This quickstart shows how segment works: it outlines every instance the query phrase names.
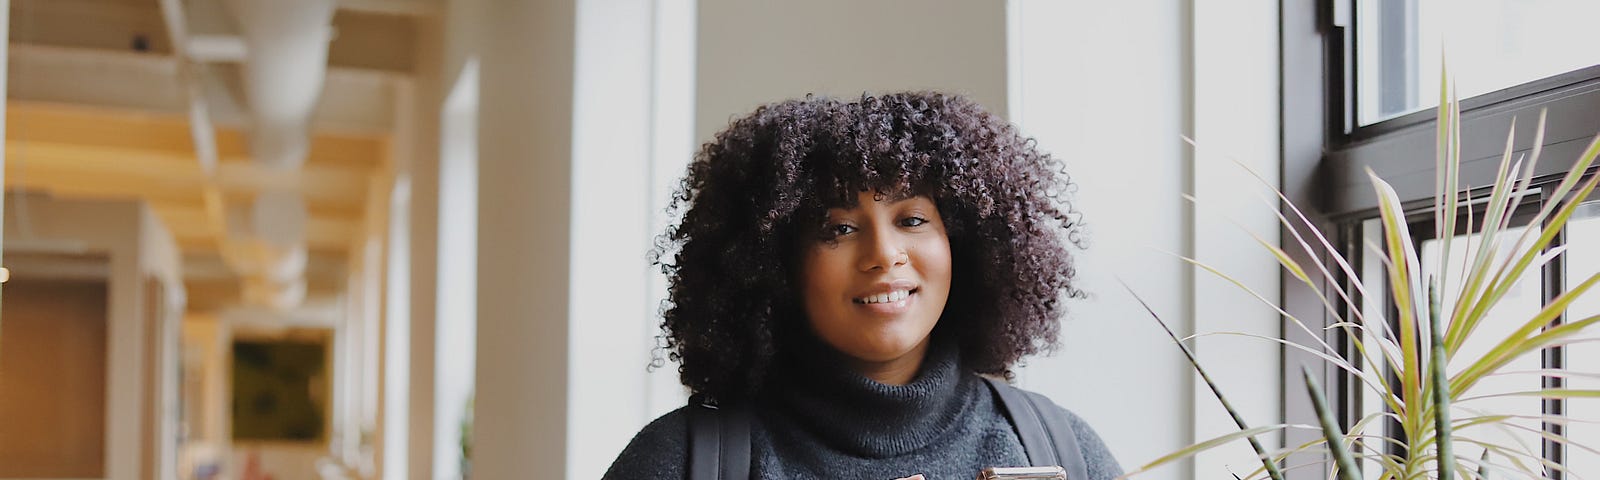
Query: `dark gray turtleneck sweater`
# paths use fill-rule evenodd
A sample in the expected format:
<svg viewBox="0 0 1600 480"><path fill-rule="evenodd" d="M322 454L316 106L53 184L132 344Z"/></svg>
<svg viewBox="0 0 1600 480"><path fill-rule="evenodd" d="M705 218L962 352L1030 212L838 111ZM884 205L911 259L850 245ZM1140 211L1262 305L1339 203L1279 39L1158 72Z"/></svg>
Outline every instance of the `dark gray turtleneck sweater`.
<svg viewBox="0 0 1600 480"><path fill-rule="evenodd" d="M900 386L884 385L840 366L817 361L805 366L791 361L779 367L772 387L756 401L751 429L753 479L840 479L891 480L921 473L929 480L969 480L986 467L1027 466L1026 456L1013 429L982 379L960 367L955 348L931 348L921 371L911 384ZM611 466L604 480L686 479L688 452L687 411L682 407L655 420L639 432ZM1100 438L1082 419L1066 411L1088 467L1089 480L1109 480L1123 473Z"/></svg>

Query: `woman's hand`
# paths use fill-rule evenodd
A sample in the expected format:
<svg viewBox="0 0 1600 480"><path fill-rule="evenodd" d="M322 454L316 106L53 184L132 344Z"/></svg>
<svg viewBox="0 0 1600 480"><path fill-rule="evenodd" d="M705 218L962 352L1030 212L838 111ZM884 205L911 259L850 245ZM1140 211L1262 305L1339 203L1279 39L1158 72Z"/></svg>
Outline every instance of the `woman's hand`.
<svg viewBox="0 0 1600 480"><path fill-rule="evenodd" d="M909 477L900 478L895 480L926 480L922 474L917 474Z"/></svg>

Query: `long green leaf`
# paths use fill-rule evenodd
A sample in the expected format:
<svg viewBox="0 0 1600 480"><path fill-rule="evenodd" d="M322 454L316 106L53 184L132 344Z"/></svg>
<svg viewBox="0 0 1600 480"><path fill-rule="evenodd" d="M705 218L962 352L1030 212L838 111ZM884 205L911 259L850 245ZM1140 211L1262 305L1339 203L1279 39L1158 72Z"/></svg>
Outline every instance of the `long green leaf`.
<svg viewBox="0 0 1600 480"><path fill-rule="evenodd" d="M1402 355L1402 367L1395 373L1400 377L1402 386L1401 397L1405 405L1416 405L1423 401L1422 393L1418 333L1419 309L1416 290L1417 264L1415 249L1410 241L1412 237L1403 213L1398 196L1391 186L1368 168L1367 172L1379 197L1380 214L1388 257L1393 264L1388 270L1392 298L1400 317L1398 322ZM1414 415L1406 415L1401 427L1408 432L1416 432L1422 428L1420 419Z"/></svg>
<svg viewBox="0 0 1600 480"><path fill-rule="evenodd" d="M1127 477L1144 472L1199 453L1239 440L1292 427L1310 428L1309 426L1286 424L1275 424L1236 431L1199 442L1179 450L1175 451L1144 464L1137 469L1126 473L1123 477Z"/></svg>
<svg viewBox="0 0 1600 480"><path fill-rule="evenodd" d="M1438 474L1438 480L1452 480L1453 476L1452 468L1455 464L1451 437L1450 402L1449 384L1446 371L1447 358L1445 352L1443 337L1443 326L1439 309L1438 287L1436 283L1429 289L1431 346L1432 352L1429 363L1433 390L1433 414L1435 421L1435 443L1438 457L1436 463Z"/></svg>
<svg viewBox="0 0 1600 480"><path fill-rule="evenodd" d="M1227 400L1219 388L1200 364L1191 350L1177 336L1171 329L1169 325L1156 314L1152 308L1124 282L1123 286L1135 299L1157 322L1169 336L1180 348L1196 371L1204 381L1241 431L1247 431L1251 430L1240 414L1232 406ZM1253 435L1246 435L1245 437L1274 480L1284 480L1277 466L1267 454L1265 449Z"/></svg>
<svg viewBox="0 0 1600 480"><path fill-rule="evenodd" d="M1585 398L1600 398L1600 390L1584 389L1563 389L1554 388L1547 389L1490 394L1463 398L1458 401L1466 402L1485 399L1509 397L1534 397L1550 399Z"/></svg>
<svg viewBox="0 0 1600 480"><path fill-rule="evenodd" d="M1551 461L1536 453L1518 452L1495 443L1463 438L1459 441L1476 445L1501 456L1510 461L1512 467L1531 478L1546 478L1542 470L1531 467L1521 460L1525 459L1530 460L1547 469L1567 471L1565 467L1556 462Z"/></svg>
<svg viewBox="0 0 1600 480"><path fill-rule="evenodd" d="M1536 435L1544 439L1559 443L1571 448L1576 448L1592 455L1600 455L1600 450L1576 441L1565 435L1551 432L1541 428L1535 428L1508 422L1502 423L1506 427Z"/></svg>
<svg viewBox="0 0 1600 480"><path fill-rule="evenodd" d="M1579 372L1566 369L1537 369L1533 370L1521 370L1499 371L1484 375L1488 377L1526 375L1542 377L1581 378L1593 380L1600 380L1600 373L1584 372ZM1574 342L1565 342L1568 346Z"/></svg>
<svg viewBox="0 0 1600 480"><path fill-rule="evenodd" d="M1440 99L1437 104L1436 123L1436 163L1435 224L1436 228L1435 237L1444 241L1443 248L1447 259L1453 232L1457 204L1456 197L1458 191L1456 187L1458 176L1455 170L1459 164L1459 158L1451 154L1451 138L1457 131L1448 100L1448 71L1441 51Z"/></svg>
<svg viewBox="0 0 1600 480"><path fill-rule="evenodd" d="M1530 420L1560 425L1580 424L1589 425L1600 425L1600 420L1580 419L1564 415L1517 415L1503 414L1501 415L1488 415L1459 418L1455 419L1457 431L1462 429L1465 424L1475 420L1479 423L1488 423L1497 421L1516 420Z"/></svg>
<svg viewBox="0 0 1600 480"><path fill-rule="evenodd" d="M1306 366L1301 366L1308 391L1321 424L1321 429L1329 449L1333 456L1342 480L1363 480L1360 470L1347 446L1343 443L1344 435L1328 405L1322 390L1311 369Z"/></svg>
<svg viewBox="0 0 1600 480"><path fill-rule="evenodd" d="M1515 168L1509 166L1514 134L1507 141L1507 150L1496 174L1489 205L1486 209L1478 235L1480 239L1477 250L1472 256L1471 267L1462 273L1466 278L1455 306L1451 323L1454 328L1451 334L1457 338L1463 338L1475 328L1479 318L1462 315L1467 310L1469 299L1474 299L1485 280L1493 273L1490 268L1502 242L1500 232L1505 229L1513 212L1510 198L1516 178L1516 173L1506 174L1507 169L1520 168L1520 161Z"/></svg>

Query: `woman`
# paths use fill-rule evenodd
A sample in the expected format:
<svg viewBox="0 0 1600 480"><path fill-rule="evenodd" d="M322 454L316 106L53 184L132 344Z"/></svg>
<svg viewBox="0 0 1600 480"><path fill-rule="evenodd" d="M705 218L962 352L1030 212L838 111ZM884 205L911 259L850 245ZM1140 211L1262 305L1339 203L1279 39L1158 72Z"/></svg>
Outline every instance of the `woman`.
<svg viewBox="0 0 1600 480"><path fill-rule="evenodd" d="M935 480L972 478L983 468L1029 465L1015 430L979 374L1010 378L1009 368L1023 357L1055 347L1063 297L1080 297L1068 248L1080 244L1077 214L1063 197L1070 188L1059 161L1040 152L1012 126L964 98L933 93L864 96L854 103L814 97L768 105L733 123L700 151L673 203L683 220L664 235L655 257L670 280L663 325L666 348L697 403L737 405L750 410L751 478L856 478L886 480L920 475ZM668 413L643 429L613 463L605 479L687 478L690 406ZM1111 479L1122 472L1101 441L1080 418L1067 413L1092 480Z"/></svg>

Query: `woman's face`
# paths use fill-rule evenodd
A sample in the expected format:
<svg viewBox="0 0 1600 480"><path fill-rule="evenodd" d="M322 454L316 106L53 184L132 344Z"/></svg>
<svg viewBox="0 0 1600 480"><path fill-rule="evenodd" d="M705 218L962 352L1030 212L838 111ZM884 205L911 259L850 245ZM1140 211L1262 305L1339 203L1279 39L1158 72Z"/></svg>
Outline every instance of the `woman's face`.
<svg viewBox="0 0 1600 480"><path fill-rule="evenodd" d="M854 368L883 383L903 383L914 376L926 351L929 334L941 316L949 294L952 262L945 225L933 201L925 196L877 200L871 191L859 194L856 208L828 210L820 240L808 244L801 253L800 273L804 307L811 329L825 342L855 362ZM886 371L899 372L899 377L874 375Z"/></svg>

